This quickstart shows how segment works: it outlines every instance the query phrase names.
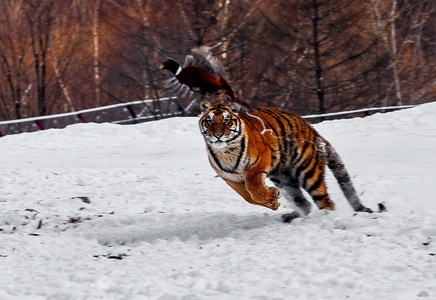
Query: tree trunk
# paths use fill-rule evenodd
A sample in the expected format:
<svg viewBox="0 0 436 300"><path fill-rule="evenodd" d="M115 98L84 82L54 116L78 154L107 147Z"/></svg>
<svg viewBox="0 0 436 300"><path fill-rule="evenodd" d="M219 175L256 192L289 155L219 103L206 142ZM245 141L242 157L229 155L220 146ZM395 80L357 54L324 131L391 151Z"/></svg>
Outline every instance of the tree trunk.
<svg viewBox="0 0 436 300"><path fill-rule="evenodd" d="M96 0L93 9L93 21L92 32L93 36L94 54L94 60L93 64L94 70L94 77L95 97L95 106L101 106L100 95L100 80L99 57L99 18L100 0Z"/></svg>
<svg viewBox="0 0 436 300"><path fill-rule="evenodd" d="M318 32L318 22L320 19L318 9L318 4L317 0L313 0L314 15L312 19L313 25L313 40L314 58L315 68L316 92L318 99L319 114L325 114L325 106L324 91L322 83L323 77L323 72L321 64L320 55L320 46Z"/></svg>
<svg viewBox="0 0 436 300"><path fill-rule="evenodd" d="M396 105L403 105L401 87L397 62L398 50L397 52L396 27L395 22L397 11L397 0L392 0L392 5L391 9L389 13L389 24L390 38L386 33L382 25L382 19L380 13L378 4L378 0L370 0L374 11L375 21L376 35L380 37L383 42L384 47L388 54L389 60L389 67L392 71L392 78L394 86L394 93L395 101Z"/></svg>

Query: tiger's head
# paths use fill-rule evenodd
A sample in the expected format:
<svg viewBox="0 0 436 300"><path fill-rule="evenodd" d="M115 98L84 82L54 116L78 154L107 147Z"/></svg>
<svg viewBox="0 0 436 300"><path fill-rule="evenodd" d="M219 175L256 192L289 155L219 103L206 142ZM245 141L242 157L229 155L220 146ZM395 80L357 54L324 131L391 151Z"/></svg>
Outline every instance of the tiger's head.
<svg viewBox="0 0 436 300"><path fill-rule="evenodd" d="M242 124L238 114L233 111L229 106L222 104L216 104L209 107L203 114L199 121L200 130L207 144L213 148L218 149L222 149L239 141L242 131Z"/></svg>

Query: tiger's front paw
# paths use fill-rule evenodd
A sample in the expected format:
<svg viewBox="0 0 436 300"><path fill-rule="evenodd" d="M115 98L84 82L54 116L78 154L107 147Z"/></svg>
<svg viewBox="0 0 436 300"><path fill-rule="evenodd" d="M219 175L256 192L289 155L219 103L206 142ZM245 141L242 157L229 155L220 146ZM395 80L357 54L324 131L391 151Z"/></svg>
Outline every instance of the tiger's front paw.
<svg viewBox="0 0 436 300"><path fill-rule="evenodd" d="M264 205L264 206L273 210L277 210L279 208L280 204L280 203L278 200L280 196L280 194L277 188L271 187L269 187L269 191L267 199L267 201Z"/></svg>

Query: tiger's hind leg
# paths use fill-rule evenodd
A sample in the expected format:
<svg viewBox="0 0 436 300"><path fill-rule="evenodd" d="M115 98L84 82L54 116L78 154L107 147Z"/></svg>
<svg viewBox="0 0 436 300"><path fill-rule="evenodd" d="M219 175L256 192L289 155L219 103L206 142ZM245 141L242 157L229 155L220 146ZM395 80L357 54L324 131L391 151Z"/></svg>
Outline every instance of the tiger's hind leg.
<svg viewBox="0 0 436 300"><path fill-rule="evenodd" d="M329 210L333 210L335 209L335 205L328 195L326 183L323 174L317 181L310 186L305 185L304 188L310 195L319 209Z"/></svg>
<svg viewBox="0 0 436 300"><path fill-rule="evenodd" d="M326 158L318 152L316 152L316 155L312 155L302 162L301 165L306 166L301 170L297 169L295 176L297 178L300 185L304 190L308 192L315 203L319 209L331 210L335 210L335 204L330 198L327 191L327 184L325 178L325 174Z"/></svg>
<svg viewBox="0 0 436 300"><path fill-rule="evenodd" d="M280 191L281 195L290 202L295 211L288 213L282 215L282 221L288 223L297 218L302 217L308 215L311 209L311 205L309 201L303 196L301 189L296 181L288 176L273 176L269 178L275 184Z"/></svg>

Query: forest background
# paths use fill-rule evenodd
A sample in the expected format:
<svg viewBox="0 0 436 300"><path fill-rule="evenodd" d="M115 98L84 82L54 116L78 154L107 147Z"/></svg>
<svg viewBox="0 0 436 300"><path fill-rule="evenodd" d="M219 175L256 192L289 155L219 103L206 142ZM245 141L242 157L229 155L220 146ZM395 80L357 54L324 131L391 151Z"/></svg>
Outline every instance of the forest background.
<svg viewBox="0 0 436 300"><path fill-rule="evenodd" d="M229 78L243 99L255 106L278 106L300 114L325 113L367 107L415 104L434 101L436 96L436 1L432 0L261 0L64 0L1 0L0 17L0 121L73 111L105 105L172 95L163 85L168 74L156 67L169 56L182 63L191 48L201 45L220 45L212 50L226 68ZM180 99L185 104L191 99Z"/></svg>

